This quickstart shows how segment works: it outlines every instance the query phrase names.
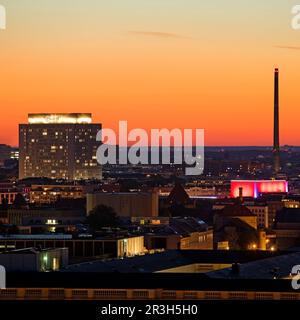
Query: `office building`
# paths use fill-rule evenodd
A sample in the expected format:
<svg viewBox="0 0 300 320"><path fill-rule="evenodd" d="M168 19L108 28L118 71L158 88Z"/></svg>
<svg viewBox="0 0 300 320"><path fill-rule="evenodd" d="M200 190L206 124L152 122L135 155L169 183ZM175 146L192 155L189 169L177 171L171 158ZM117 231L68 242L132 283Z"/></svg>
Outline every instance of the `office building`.
<svg viewBox="0 0 300 320"><path fill-rule="evenodd" d="M101 128L101 124L93 124L91 114L76 114L29 114L28 119L28 124L20 124L19 129L19 178L22 179L32 177L44 177L54 179L76 180L87 179L101 179L101 166L97 163L96 154L99 144L96 140L96 135Z"/></svg>

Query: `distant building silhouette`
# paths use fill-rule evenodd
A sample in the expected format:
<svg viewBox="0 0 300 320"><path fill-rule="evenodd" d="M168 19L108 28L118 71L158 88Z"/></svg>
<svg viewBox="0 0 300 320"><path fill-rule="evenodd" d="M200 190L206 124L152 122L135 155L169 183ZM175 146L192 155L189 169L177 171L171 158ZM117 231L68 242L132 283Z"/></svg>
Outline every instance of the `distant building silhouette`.
<svg viewBox="0 0 300 320"><path fill-rule="evenodd" d="M183 187L179 182L177 182L174 187L171 191L168 197L168 202L171 204L183 205L188 203L190 199L189 195L187 193Z"/></svg>

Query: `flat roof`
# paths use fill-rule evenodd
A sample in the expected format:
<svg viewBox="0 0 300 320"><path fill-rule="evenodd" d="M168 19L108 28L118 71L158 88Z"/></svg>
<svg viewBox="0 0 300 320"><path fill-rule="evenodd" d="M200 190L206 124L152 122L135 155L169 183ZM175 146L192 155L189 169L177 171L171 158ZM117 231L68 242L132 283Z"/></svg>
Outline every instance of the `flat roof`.
<svg viewBox="0 0 300 320"><path fill-rule="evenodd" d="M28 114L28 123L31 124L90 124L92 121L92 117L91 113L39 113L35 114L32 113Z"/></svg>
<svg viewBox="0 0 300 320"><path fill-rule="evenodd" d="M88 262L70 265L64 270L61 271L65 273L72 272L90 272L95 273L108 272L131 273L150 273L172 268L199 263L211 264L212 263L231 264L237 262L242 263L265 258L279 254L278 252L260 251L239 251L217 250L170 250L160 253L150 254L123 259L114 259L106 261L100 260L96 260Z"/></svg>
<svg viewBox="0 0 300 320"><path fill-rule="evenodd" d="M72 239L72 235L62 234L42 234L28 235L19 234L15 235L8 235L6 236L0 235L0 240L57 240L67 240Z"/></svg>
<svg viewBox="0 0 300 320"><path fill-rule="evenodd" d="M216 279L208 278L205 274L159 273L120 273L111 271L104 273L79 273L75 272L71 273L53 272L20 272L6 273L6 284L7 288L68 288L85 289L89 288L110 289L155 289L159 288L167 290L203 290L226 291L278 292L295 292L291 285L291 280L280 280L226 279Z"/></svg>
<svg viewBox="0 0 300 320"><path fill-rule="evenodd" d="M208 276L212 278L241 279L273 279L275 275L279 278L285 278L289 276L293 267L296 265L299 265L300 257L300 252L295 252L286 254L250 262L244 263L239 266L239 273L233 273L231 268L221 269L223 270L218 270L207 273Z"/></svg>

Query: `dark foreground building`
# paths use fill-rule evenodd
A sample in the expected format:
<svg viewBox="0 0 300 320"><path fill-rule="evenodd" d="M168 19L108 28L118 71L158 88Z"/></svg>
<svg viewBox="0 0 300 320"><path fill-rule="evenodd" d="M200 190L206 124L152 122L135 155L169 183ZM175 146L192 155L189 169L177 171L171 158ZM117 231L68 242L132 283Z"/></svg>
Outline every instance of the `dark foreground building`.
<svg viewBox="0 0 300 320"><path fill-rule="evenodd" d="M275 267L277 262L287 258L291 265L299 260L299 253L295 253L288 257L278 258L278 254L267 252L242 252L218 251L217 255L212 252L182 251L176 251L151 257L139 257L117 262L111 261L95 263L87 263L71 266L62 272L34 273L7 273L7 289L0 291L0 300L87 300L91 301L98 300L156 300L160 299L167 300L179 299L184 300L300 300L300 293L292 288L290 278L263 277L259 279L246 279L236 276L236 266L225 269L233 275L229 279L221 275L217 277L210 276L211 272L183 273L174 273L167 270L170 268L193 264L204 265L230 264L237 265L232 261L239 262L241 266L246 265L245 270L250 270L248 266L258 260L257 268L267 266L267 269L271 266ZM142 266L148 270L141 271ZM157 272L163 268L165 272ZM256 266L252 266L253 271ZM215 271L211 274L219 272Z"/></svg>

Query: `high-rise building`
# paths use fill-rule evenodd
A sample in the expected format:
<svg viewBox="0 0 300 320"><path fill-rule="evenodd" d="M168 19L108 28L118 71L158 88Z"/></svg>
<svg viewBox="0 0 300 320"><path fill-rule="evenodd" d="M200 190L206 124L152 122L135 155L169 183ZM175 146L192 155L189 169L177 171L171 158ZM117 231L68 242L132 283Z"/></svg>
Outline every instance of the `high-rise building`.
<svg viewBox="0 0 300 320"><path fill-rule="evenodd" d="M280 170L280 152L279 131L279 71L276 67L274 75L274 137L273 146L274 166L274 174L278 174Z"/></svg>
<svg viewBox="0 0 300 320"><path fill-rule="evenodd" d="M28 124L20 124L19 129L19 146L20 150L19 161L19 178L22 179L30 177L45 177L55 179L77 180L84 179L101 179L102 175L101 166L97 163L96 154L97 149L100 143L96 141L97 132L101 129L101 124L93 124L91 114L86 114L73 113L69 114L28 114Z"/></svg>

